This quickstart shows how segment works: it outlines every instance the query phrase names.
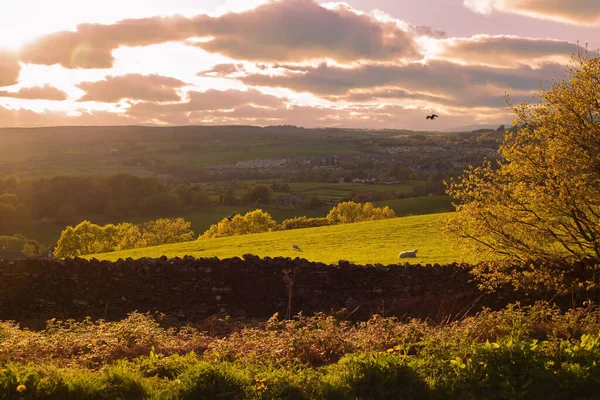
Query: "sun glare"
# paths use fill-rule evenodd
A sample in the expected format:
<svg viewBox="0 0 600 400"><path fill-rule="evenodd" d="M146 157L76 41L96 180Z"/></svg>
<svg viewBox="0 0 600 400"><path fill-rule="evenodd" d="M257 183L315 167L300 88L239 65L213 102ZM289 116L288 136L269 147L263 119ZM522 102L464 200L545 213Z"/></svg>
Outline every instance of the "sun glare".
<svg viewBox="0 0 600 400"><path fill-rule="evenodd" d="M215 6L214 1L199 2L185 1L179 1L176 5L172 5L162 0L104 0L100 2L73 0L22 0L11 2L10 6L0 4L0 49L18 50L20 46L42 35L54 32L68 30L75 30L79 23L97 23L110 24L122 19L150 17L160 15L169 15L178 14L188 16L211 12Z"/></svg>

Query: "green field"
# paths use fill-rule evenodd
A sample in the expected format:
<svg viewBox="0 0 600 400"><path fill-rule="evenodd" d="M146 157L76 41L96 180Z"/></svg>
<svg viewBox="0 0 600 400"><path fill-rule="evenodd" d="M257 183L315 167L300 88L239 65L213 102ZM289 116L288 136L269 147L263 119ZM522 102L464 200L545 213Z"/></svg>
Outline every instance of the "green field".
<svg viewBox="0 0 600 400"><path fill-rule="evenodd" d="M408 181L401 183L388 184L350 183L345 182L339 183L305 182L295 182L289 183L289 192L275 192L276 196L292 194L296 194L308 199L315 195L321 202L330 206L345 200L354 198L358 194L384 194L383 199L396 199L397 195L402 194L407 195L413 192L416 187L421 187L427 183L422 181ZM250 180L244 181L244 187L238 187L234 189L236 196L240 197L247 193L249 188L257 184L265 184L269 185L274 180ZM218 201L219 195L224 191L208 187L207 192L213 201ZM422 212L410 212L408 213L417 214ZM451 210L447 208L442 211L448 211Z"/></svg>
<svg viewBox="0 0 600 400"><path fill-rule="evenodd" d="M160 215L117 219L95 218L88 218L94 223L102 225L109 223L117 223L124 222L141 223L150 220L163 217L181 217L190 222L193 230L197 234L201 234L213 224L236 211L243 214L258 207L253 205L243 206L231 206L217 205L198 210L188 210L175 215ZM390 200L373 203L379 207L389 205L399 216L429 214L452 211L451 198L444 196L428 196L424 197ZM260 207L270 214L279 223L286 219L299 216L316 217L325 217L333 205L325 205L315 209L293 208ZM65 229L64 225L49 223L37 223L27 231L19 232L28 237L49 245L56 243L61 233Z"/></svg>
<svg viewBox="0 0 600 400"><path fill-rule="evenodd" d="M374 205L378 207L388 206L394 210L397 216L404 216L441 213L455 210L452 204L452 199L448 196L426 196L424 197L420 197L373 202Z"/></svg>
<svg viewBox="0 0 600 400"><path fill-rule="evenodd" d="M87 256L108 260L123 258L159 257L165 255L169 257L189 255L197 257L212 257L227 258L250 253L263 257L268 256L298 257L326 263L336 263L341 259L360 264L391 264L399 262L397 256L400 251L419 249L418 258L401 260L422 263L448 263L456 261L471 261L467 256L459 251L441 232L445 214L436 214L398 218L386 220L275 232L210 239L205 239L182 243ZM303 251L299 252L292 249L292 244L298 244Z"/></svg>
<svg viewBox="0 0 600 400"><path fill-rule="evenodd" d="M358 153L361 149L358 139L366 135L361 131L302 129L287 127L215 126L159 127L125 126L108 126L102 127L0 128L0 147L3 151L3 156L0 160L0 178L14 173L23 178L50 177L58 175L85 175L90 174L109 175L121 172L143 175L154 173L164 173L165 166L190 167L271 158L291 158L301 156L320 156L332 154Z"/></svg>

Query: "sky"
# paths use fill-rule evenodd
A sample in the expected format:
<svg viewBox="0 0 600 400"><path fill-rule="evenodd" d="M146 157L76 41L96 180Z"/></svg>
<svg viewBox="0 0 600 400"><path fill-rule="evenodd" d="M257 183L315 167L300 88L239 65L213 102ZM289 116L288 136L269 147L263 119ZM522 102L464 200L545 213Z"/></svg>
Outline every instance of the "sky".
<svg viewBox="0 0 600 400"><path fill-rule="evenodd" d="M525 101L565 73L572 55L585 46L592 52L600 48L600 0L348 0L344 2L309 0L21 0L0 6L0 127L76 125L292 125L320 127L445 130L470 126L496 126L513 122L506 95L514 102ZM424 118L432 112L441 117L433 121Z"/></svg>

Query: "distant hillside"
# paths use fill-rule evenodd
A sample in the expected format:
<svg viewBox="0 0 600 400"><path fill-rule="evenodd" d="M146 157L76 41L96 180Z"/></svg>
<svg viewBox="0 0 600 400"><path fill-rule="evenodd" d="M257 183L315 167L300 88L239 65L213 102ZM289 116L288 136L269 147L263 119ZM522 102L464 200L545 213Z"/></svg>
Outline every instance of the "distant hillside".
<svg viewBox="0 0 600 400"><path fill-rule="evenodd" d="M190 178L196 181L204 179L204 168L209 165L234 163L260 159L272 159L353 155L375 151L378 144L397 136L422 138L436 135L434 133L404 130L367 130L332 128L307 129L291 126L197 126L163 127L129 126L81 127L26 128L0 128L0 148L3 152L0 162L0 177L16 174L22 177L52 177L58 175L108 175L124 172L136 175L159 174Z"/></svg>
<svg viewBox="0 0 600 400"><path fill-rule="evenodd" d="M486 130L496 130L499 126L503 125L507 128L511 127L511 122L501 124L475 124L464 126L448 128L443 130L443 132L470 132L483 129Z"/></svg>
<svg viewBox="0 0 600 400"><path fill-rule="evenodd" d="M384 265L408 261L412 263L450 263L456 261L471 261L443 236L442 229L444 218L447 214L430 215L403 217L386 220L275 232L211 239L205 239L182 243L87 256L105 260L114 260L130 257L134 258L167 256L171 257L189 255L197 257L211 257L228 258L250 253L263 257L268 256L298 257L326 263L337 263L341 258L359 264L380 263ZM398 260L397 256L400 251L419 249L418 258ZM293 251L292 244L297 244L302 251Z"/></svg>

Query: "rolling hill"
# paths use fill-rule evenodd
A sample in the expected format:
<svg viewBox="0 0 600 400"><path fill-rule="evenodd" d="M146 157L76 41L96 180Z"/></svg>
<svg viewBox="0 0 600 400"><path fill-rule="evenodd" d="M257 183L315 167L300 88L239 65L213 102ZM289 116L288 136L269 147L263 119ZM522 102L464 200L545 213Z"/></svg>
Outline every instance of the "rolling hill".
<svg viewBox="0 0 600 400"><path fill-rule="evenodd" d="M377 221L255 234L211 239L204 239L181 243L86 256L87 259L93 257L103 260L114 260L127 258L158 257L165 255L169 257L189 255L197 257L212 257L227 258L250 253L263 257L268 256L299 257L326 263L336 263L341 259L360 264L391 264L398 263L398 252L406 250L419 249L418 257L414 259L402 259L414 263L450 263L456 261L473 261L454 246L452 242L444 236L442 230L444 218L447 214L435 214L429 215L413 216ZM302 251L293 250L292 244L297 244Z"/></svg>

